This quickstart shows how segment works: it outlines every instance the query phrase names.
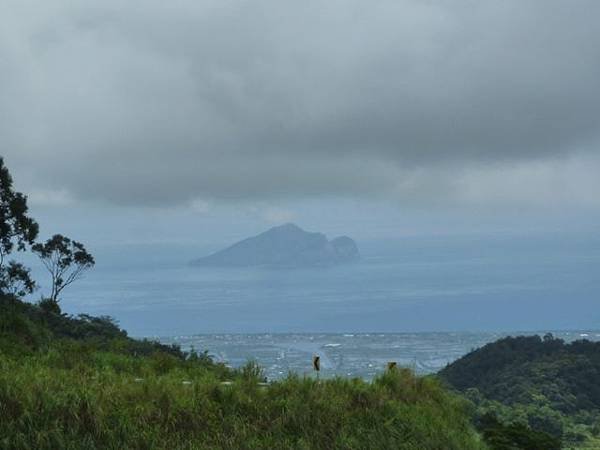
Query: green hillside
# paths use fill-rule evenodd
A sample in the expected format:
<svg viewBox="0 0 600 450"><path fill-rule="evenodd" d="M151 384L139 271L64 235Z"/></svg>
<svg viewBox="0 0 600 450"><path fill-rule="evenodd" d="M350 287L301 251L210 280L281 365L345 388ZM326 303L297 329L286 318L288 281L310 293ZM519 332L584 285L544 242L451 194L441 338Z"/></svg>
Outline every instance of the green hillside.
<svg viewBox="0 0 600 450"><path fill-rule="evenodd" d="M448 366L439 373L440 377L452 386L463 393L477 405L477 420L484 421L496 416L499 422L528 426L535 430L546 433L562 440L563 448L600 449L600 344L582 340L568 344L547 334L542 338L538 336L505 338L474 351Z"/></svg>
<svg viewBox="0 0 600 450"><path fill-rule="evenodd" d="M131 339L108 318L67 317L56 311L3 296L0 301L0 449L350 449L473 450L486 448L471 423L467 401L445 390L434 378L417 378L408 370L390 371L370 383L357 379L340 379L321 381L290 376L283 381L264 385L259 367L252 364L235 371L214 362L206 354L184 353L177 348Z"/></svg>

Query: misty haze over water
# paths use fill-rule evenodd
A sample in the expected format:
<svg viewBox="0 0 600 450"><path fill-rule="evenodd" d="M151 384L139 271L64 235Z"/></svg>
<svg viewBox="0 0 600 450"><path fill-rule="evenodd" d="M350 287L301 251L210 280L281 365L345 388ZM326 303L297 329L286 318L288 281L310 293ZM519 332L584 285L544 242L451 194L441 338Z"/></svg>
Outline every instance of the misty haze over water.
<svg viewBox="0 0 600 450"><path fill-rule="evenodd" d="M65 294L62 305L66 312L113 316L134 336L175 336L208 333L331 333L447 331L581 330L600 329L600 276L600 235L538 234L534 235L499 235L412 237L394 240L358 242L363 259L354 264L324 269L305 269L287 270L198 268L188 265L189 261L216 249L190 245L123 245L93 249L97 257L97 268ZM38 279L42 282L42 292L47 289L41 268L32 261Z"/></svg>

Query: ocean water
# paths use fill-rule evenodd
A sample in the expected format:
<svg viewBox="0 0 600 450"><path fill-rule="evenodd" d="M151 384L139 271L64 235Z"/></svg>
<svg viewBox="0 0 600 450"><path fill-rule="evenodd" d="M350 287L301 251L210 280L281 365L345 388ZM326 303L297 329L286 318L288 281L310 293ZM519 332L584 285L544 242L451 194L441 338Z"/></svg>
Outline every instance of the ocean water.
<svg viewBox="0 0 600 450"><path fill-rule="evenodd" d="M133 336L167 336L218 333L348 333L448 331L582 330L600 329L600 235L578 236L556 234L527 236L423 237L379 242L358 242L363 259L355 264L322 269L283 270L202 268L189 266L188 262L209 250L198 245L138 245L92 248L97 260L97 267L65 292L61 305L70 313L84 312L114 316ZM36 265L35 274L41 285L41 292L47 291L44 272Z"/></svg>
<svg viewBox="0 0 600 450"><path fill-rule="evenodd" d="M322 269L285 270L200 268L189 266L189 261L220 247L184 244L91 246L97 260L96 268L66 291L61 303L64 310L74 314L81 312L113 316L133 336L157 337L169 343L177 336L196 336L178 340L184 346L193 345L235 365L252 358L259 359L274 377L289 370L304 371L312 353L323 352L327 372L370 376L389 359L404 364L415 363L420 371L433 371L470 350L507 333L545 331L600 330L600 235L541 234L540 235L449 236L413 237L395 240L358 242L363 259L355 264ZM34 274L42 286L37 298L48 289L42 268L34 265Z"/></svg>
<svg viewBox="0 0 600 450"><path fill-rule="evenodd" d="M482 332L430 332L426 333L302 334L225 334L169 337L161 339L164 343L180 345L183 349L208 350L214 359L237 368L250 360L256 361L264 370L264 374L270 380L276 380L284 377L291 372L304 376L315 376L312 366L313 355L320 355L321 365L320 377L360 377L368 380L385 370L388 362L394 361L400 366L409 367L421 374L433 373L472 350L510 334L519 335L529 335L534 333L528 332L504 333ZM600 341L600 331L552 331L553 335L569 342L579 339Z"/></svg>

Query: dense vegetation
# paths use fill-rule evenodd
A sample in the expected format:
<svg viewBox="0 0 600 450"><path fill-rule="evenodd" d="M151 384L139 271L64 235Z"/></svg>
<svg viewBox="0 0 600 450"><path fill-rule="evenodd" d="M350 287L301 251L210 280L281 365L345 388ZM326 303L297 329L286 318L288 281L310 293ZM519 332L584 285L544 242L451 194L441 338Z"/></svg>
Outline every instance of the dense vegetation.
<svg viewBox="0 0 600 450"><path fill-rule="evenodd" d="M434 378L416 378L409 370L393 370L370 383L355 379L316 380L291 376L278 383L263 384L260 370L253 363L235 371L214 362L206 354L184 353L179 348L130 339L109 318L67 317L45 306L24 303L13 297L1 296L0 304L0 448L27 449L163 448L288 449L426 449L463 450L484 448L467 415L468 402L444 389Z"/></svg>
<svg viewBox="0 0 600 450"><path fill-rule="evenodd" d="M543 339L539 336L523 337L509 337L487 345L463 357L440 372L440 376L451 385L462 392L477 405L477 415L479 423L490 427L490 416L498 419L495 425L524 426L561 440L564 448L600 449L600 344L584 340L576 341L569 344L548 334Z"/></svg>

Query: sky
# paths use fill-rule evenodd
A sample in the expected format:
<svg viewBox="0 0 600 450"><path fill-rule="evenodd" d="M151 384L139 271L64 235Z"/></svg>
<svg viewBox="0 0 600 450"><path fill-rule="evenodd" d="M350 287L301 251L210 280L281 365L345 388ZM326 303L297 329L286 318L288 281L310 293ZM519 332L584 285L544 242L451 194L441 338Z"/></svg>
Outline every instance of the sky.
<svg viewBox="0 0 600 450"><path fill-rule="evenodd" d="M309 229L370 239L425 233L534 232L549 230L597 231L600 217L600 45L600 1L465 1L347 0L284 2L278 0L68 1L0 0L0 148L18 189L28 194L32 212L41 224L42 235L61 232L94 245L127 242L226 242L290 220Z"/></svg>

